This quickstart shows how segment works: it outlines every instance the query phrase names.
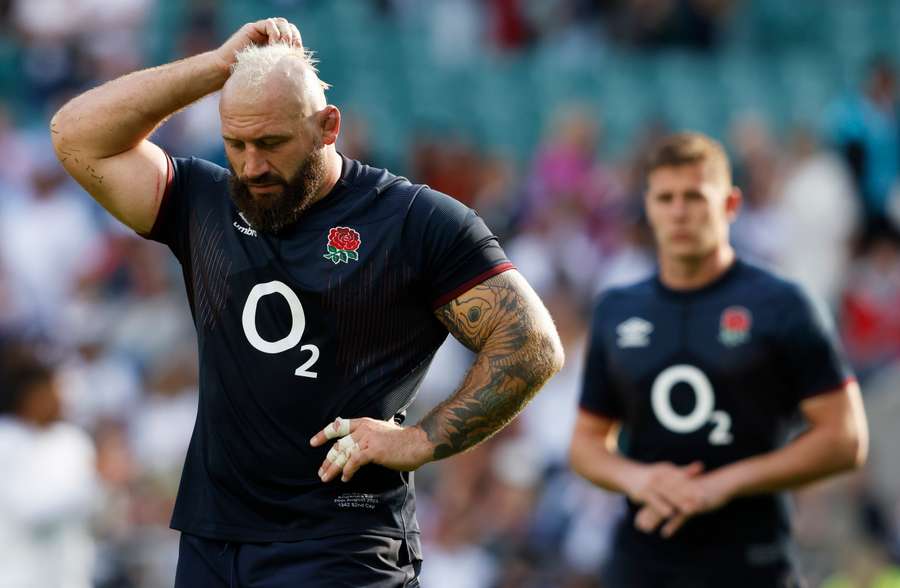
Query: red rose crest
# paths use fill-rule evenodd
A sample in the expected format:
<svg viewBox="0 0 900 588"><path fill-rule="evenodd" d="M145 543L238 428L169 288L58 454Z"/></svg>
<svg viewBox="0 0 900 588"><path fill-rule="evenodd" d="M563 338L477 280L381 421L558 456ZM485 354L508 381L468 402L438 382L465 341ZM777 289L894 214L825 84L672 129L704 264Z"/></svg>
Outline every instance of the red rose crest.
<svg viewBox="0 0 900 588"><path fill-rule="evenodd" d="M347 227L333 227L329 230L327 248L327 253L322 256L335 264L342 263L349 263L350 260L356 261L359 259L357 251L361 244L360 234L354 229Z"/></svg>
<svg viewBox="0 0 900 588"><path fill-rule="evenodd" d="M749 338L749 334L752 322L752 318L748 309L740 306L733 306L724 310L720 319L720 341L727 346L734 346L743 343Z"/></svg>

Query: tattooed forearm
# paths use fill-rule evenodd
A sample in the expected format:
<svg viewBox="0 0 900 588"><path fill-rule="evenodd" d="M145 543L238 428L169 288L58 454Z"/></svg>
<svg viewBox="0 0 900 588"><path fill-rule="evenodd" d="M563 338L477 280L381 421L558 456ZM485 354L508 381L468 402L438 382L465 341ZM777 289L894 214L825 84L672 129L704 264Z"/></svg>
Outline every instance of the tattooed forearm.
<svg viewBox="0 0 900 588"><path fill-rule="evenodd" d="M507 271L486 281L439 309L436 314L451 333L467 347L479 354L458 391L432 410L419 424L434 447L433 459L440 459L468 449L500 430L520 411L540 388L562 366L562 348L551 319L540 301L522 277L516 271Z"/></svg>

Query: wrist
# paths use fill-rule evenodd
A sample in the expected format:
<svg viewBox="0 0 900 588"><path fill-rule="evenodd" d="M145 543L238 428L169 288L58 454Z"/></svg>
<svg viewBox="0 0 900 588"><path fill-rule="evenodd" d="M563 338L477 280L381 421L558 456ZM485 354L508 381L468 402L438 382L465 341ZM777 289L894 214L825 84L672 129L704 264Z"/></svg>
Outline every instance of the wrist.
<svg viewBox="0 0 900 588"><path fill-rule="evenodd" d="M623 494L633 501L638 501L638 498L645 484L645 479L647 466L636 463L630 463L625 461L619 469L620 473L617 483Z"/></svg>
<svg viewBox="0 0 900 588"><path fill-rule="evenodd" d="M221 76L223 85L231 74L231 68L235 60L233 55L226 57L222 52L222 49L212 50L197 56L206 59L209 63L209 67L216 75Z"/></svg>
<svg viewBox="0 0 900 588"><path fill-rule="evenodd" d="M427 433L418 425L404 428L404 432L407 437L406 442L406 446L410 452L410 461L415 465L415 469L435 460L434 456L435 446L429 439Z"/></svg>
<svg viewBox="0 0 900 588"><path fill-rule="evenodd" d="M720 497L723 502L729 502L742 493L739 477L733 467L727 466L713 471L706 475L708 483L712 485L716 494Z"/></svg>

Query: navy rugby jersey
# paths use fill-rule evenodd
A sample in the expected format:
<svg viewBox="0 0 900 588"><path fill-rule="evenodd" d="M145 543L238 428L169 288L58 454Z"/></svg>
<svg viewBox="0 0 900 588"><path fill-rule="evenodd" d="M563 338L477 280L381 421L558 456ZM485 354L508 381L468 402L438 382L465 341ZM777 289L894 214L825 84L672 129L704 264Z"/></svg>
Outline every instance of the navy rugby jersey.
<svg viewBox="0 0 900 588"><path fill-rule="evenodd" d="M331 444L312 449L308 439L337 417L389 419L409 406L434 354L448 333L432 311L480 282L512 267L497 241L476 213L448 196L344 157L341 179L330 194L310 207L299 221L276 236L258 232L246 222L228 196L229 171L202 159L170 159L170 181L156 223L148 237L168 245L180 261L198 339L200 368L199 408L172 520L173 528L201 536L228 541L288 541L344 533L368 532L400 537L416 532L412 475L373 465L364 466L350 482L322 483L316 474Z"/></svg>
<svg viewBox="0 0 900 588"><path fill-rule="evenodd" d="M762 269L739 260L712 284L689 292L667 289L656 277L602 295L595 308L580 405L582 409L621 421L620 451L629 458L646 463L669 461L681 465L700 460L708 471L736 461L776 449L786 443L786 433L804 399L841 388L851 376L834 336L799 287ZM692 518L670 539L642 533L632 526L639 505L631 504L617 531L617 546L625 551L657 561L696 562L698 549L710 556L728 553L747 563L765 565L784 557L789 537L789 519L783 496L771 494L736 499L721 509Z"/></svg>

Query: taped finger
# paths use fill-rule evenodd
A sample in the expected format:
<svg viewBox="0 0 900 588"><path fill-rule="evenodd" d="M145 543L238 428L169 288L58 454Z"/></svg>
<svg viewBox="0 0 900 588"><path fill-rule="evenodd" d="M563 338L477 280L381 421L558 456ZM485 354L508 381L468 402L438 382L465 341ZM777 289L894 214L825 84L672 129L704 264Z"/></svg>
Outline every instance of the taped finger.
<svg viewBox="0 0 900 588"><path fill-rule="evenodd" d="M338 453L333 462L333 464L339 468L343 468L349 458L349 454L345 452L338 452Z"/></svg>
<svg viewBox="0 0 900 588"><path fill-rule="evenodd" d="M358 447L351 433L339 439L336 445L341 450L346 452L350 452Z"/></svg>
<svg viewBox="0 0 900 588"><path fill-rule="evenodd" d="M351 455L345 467L343 468L341 480L345 482L349 481L354 475L358 469L367 463L369 463L371 460L360 452L356 451Z"/></svg>
<svg viewBox="0 0 900 588"><path fill-rule="evenodd" d="M339 417L324 429L325 435L328 439L332 439L349 435L350 431L350 420Z"/></svg>
<svg viewBox="0 0 900 588"><path fill-rule="evenodd" d="M333 445L329 451L326 457L327 460L333 463L336 461L338 455L344 452L336 445Z"/></svg>

